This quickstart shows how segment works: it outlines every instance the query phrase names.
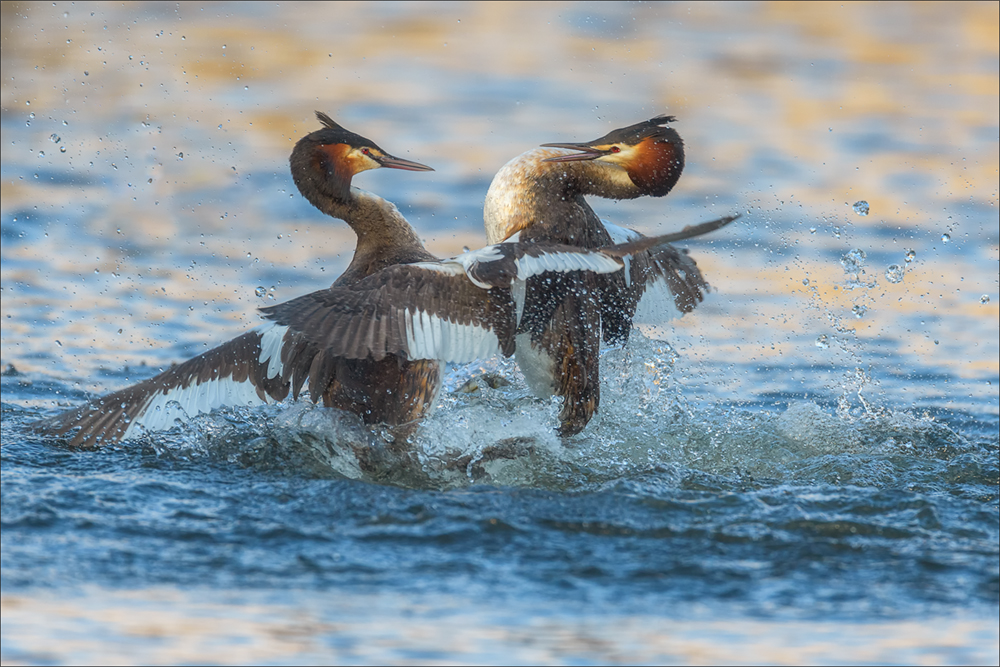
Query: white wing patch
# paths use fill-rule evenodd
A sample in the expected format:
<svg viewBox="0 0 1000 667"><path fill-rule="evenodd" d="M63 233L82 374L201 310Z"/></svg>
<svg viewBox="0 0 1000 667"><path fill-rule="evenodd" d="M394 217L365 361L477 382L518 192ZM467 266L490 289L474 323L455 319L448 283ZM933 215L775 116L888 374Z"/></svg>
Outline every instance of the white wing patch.
<svg viewBox="0 0 1000 667"><path fill-rule="evenodd" d="M598 252L573 253L569 252L546 253L538 257L524 256L516 260L518 271L517 277L520 281L548 271L565 272L581 270L588 270L597 273L612 273L622 269L622 263L616 259Z"/></svg>
<svg viewBox="0 0 1000 667"><path fill-rule="evenodd" d="M637 240L643 236L635 231L615 225L606 221L602 220L602 223L611 237L612 241L615 245L632 241Z"/></svg>
<svg viewBox="0 0 1000 667"><path fill-rule="evenodd" d="M492 330L471 324L458 324L422 311L413 313L406 309L404 316L406 336L407 354L408 359L432 359L449 362L467 362L492 355L499 351L500 347L499 339Z"/></svg>
<svg viewBox="0 0 1000 667"><path fill-rule="evenodd" d="M273 322L269 322L258 326L255 330L261 337L260 345L261 351L258 362L262 364L268 361L267 378L275 378L283 372L283 366L281 359L281 351L284 341L284 337L289 327Z"/></svg>
<svg viewBox="0 0 1000 667"><path fill-rule="evenodd" d="M620 227L606 221L602 220L601 221L612 240L614 245L636 240L643 236L639 233L629 229ZM631 287L631 258L627 256L623 258L624 266L624 277L626 287Z"/></svg>
<svg viewBox="0 0 1000 667"><path fill-rule="evenodd" d="M465 255L461 255L456 258L434 262L418 262L406 265L408 267L417 268L439 274L449 276L455 276L462 275L465 271L465 266L460 260Z"/></svg>
<svg viewBox="0 0 1000 667"><path fill-rule="evenodd" d="M516 306L516 320L519 325L524 309L526 292L526 286L525 282L520 280L512 282L511 290L511 294Z"/></svg>
<svg viewBox="0 0 1000 667"><path fill-rule="evenodd" d="M633 324L641 326L641 330L650 338L661 339L658 335L649 335L647 326L657 327L675 318L679 317L683 314L677 309L673 293L664 279L659 278L648 283L640 299L633 317Z"/></svg>
<svg viewBox="0 0 1000 667"><path fill-rule="evenodd" d="M476 279L468 272L477 264L496 260L502 257L502 253L494 246L487 246L478 250L467 252L447 260L442 260L440 264L422 263L413 265L429 268L440 273L454 276L464 274L469 281L479 288L487 290L493 287ZM435 269L431 267L439 267Z"/></svg>
<svg viewBox="0 0 1000 667"><path fill-rule="evenodd" d="M182 388L178 387L159 391L147 398L137 417L130 422L122 439L127 439L135 435L138 425L150 431L160 431L172 428L177 420L186 421L199 414L208 413L217 408L242 405L253 406L265 403L249 381L237 382L228 376Z"/></svg>
<svg viewBox="0 0 1000 667"><path fill-rule="evenodd" d="M546 398L554 394L556 387L555 374L556 361L543 350L533 347L530 334L523 333L516 336L516 346L515 357L529 387L537 397Z"/></svg>

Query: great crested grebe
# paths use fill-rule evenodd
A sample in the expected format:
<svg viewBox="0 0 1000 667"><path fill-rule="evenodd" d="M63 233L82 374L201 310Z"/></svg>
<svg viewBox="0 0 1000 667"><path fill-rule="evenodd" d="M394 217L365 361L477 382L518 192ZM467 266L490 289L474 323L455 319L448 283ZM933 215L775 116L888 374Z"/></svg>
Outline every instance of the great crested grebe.
<svg viewBox="0 0 1000 667"><path fill-rule="evenodd" d="M425 415L441 385L439 361L469 361L499 352L513 354L516 310L510 286L543 273L621 271L628 256L674 237L646 239L594 251L551 243L505 243L441 262L425 250L410 225L391 202L349 185L354 174L380 167L426 171L430 167L391 156L374 143L337 125L326 114L316 113L324 128L302 138L295 146L290 162L294 181L304 196L321 211L348 222L358 235L357 249L347 270L330 287L261 311L266 322L230 341L144 381L35 424L43 434L69 436L70 447L91 448L129 438L139 432L170 429L176 421L225 406L254 405L298 397L307 381L311 400L359 414L367 423L407 424Z"/></svg>
<svg viewBox="0 0 1000 667"><path fill-rule="evenodd" d="M559 431L563 436L579 433L596 413L600 402L599 357L600 339L612 344L626 342L639 306L660 300L682 314L691 311L703 298L708 285L691 257L669 245L661 244L630 256L623 272L604 274L589 272L532 278L526 282L516 344L518 364L537 396L564 396ZM589 248L638 240L643 235L603 222L583 198L587 195L616 199L666 195L676 183L684 166L684 145L676 130L666 125L675 120L673 116L660 116L623 128L590 142L546 144L516 157L501 168L492 181L484 205L484 220L489 244L515 238L520 242L552 242ZM689 237L721 228L737 217L733 215L689 229Z"/></svg>

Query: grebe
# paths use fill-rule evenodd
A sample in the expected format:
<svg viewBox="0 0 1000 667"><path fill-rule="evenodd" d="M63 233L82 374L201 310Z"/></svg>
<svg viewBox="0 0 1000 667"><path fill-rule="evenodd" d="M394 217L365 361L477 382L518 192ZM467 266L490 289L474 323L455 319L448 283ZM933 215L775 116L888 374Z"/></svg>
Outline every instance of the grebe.
<svg viewBox="0 0 1000 667"><path fill-rule="evenodd" d="M559 430L562 435L579 434L599 408L599 340L614 344L626 342L640 301L654 311L665 302L680 314L691 311L703 298L708 286L692 258L669 245L659 245L629 257L624 272L607 274L590 272L531 278L526 284L516 343L518 364L536 395L564 397ZM546 144L516 157L501 168L492 181L484 205L484 220L489 244L515 238L521 242L553 242L591 249L642 238L642 234L602 222L583 197L587 195L616 199L666 195L678 181L684 165L683 142L674 128L665 125L675 120L673 116L660 116L623 128L590 142ZM688 237L715 230L736 219L734 215L688 229ZM653 313L638 313L643 319Z"/></svg>
<svg viewBox="0 0 1000 667"><path fill-rule="evenodd" d="M324 114L316 113L324 128L299 140L290 159L293 178L303 195L321 211L348 222L358 235L357 249L347 270L330 287L260 311L266 322L233 340L144 381L38 423L35 428L44 434L69 436L69 447L92 448L135 436L140 430L157 431L171 428L177 420L225 406L254 405L298 397L307 381L311 400L359 414L366 423L411 424L427 413L441 385L439 361L470 361L499 352L512 355L517 319L511 285L544 273L621 271L628 256L674 237L646 239L594 250L549 243L504 243L441 261L425 250L411 227L393 204L377 196L349 185L354 174L379 167L429 171L427 166L391 156L374 143L339 126Z"/></svg>
<svg viewBox="0 0 1000 667"><path fill-rule="evenodd" d="M60 435L77 428L70 446L86 447L130 437L139 425L152 430L173 425L173 419L164 408L169 401L177 401L190 416L226 405L240 405L282 400L290 393L287 379L275 374L284 341L266 324L148 380L58 416L49 422L45 430ZM355 174L381 167L411 171L434 171L431 167L390 155L373 142L342 127L323 112L315 112L323 128L305 135L297 142L289 159L292 178L302 195L323 213L346 221L357 234L357 245L350 265L332 286L348 287L388 266L437 259L423 247L413 229L392 202L350 185ZM334 367L327 370L329 382L313 393L313 400L358 414L367 423L399 424L421 417L440 383L440 366L433 360L408 361L389 357L376 361L364 358L328 360Z"/></svg>

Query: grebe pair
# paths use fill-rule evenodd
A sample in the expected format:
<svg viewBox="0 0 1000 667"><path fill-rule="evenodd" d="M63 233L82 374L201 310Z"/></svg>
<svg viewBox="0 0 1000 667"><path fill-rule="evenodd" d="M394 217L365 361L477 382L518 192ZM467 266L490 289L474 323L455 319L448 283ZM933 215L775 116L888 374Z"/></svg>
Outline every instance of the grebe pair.
<svg viewBox="0 0 1000 667"><path fill-rule="evenodd" d="M358 235L357 248L348 269L328 288L261 311L267 322L229 342L140 383L38 423L43 433L69 436L70 447L94 447L131 437L139 427L154 431L172 427L177 416L174 401L188 417L223 406L252 405L298 397L307 380L311 400L359 414L366 423L413 424L428 412L441 385L440 361L469 361L498 352L510 356L519 337L535 356L565 354L561 381L556 361L543 370L558 377L548 383L567 403L590 402L583 408L563 408L561 433L579 432L598 406L596 326L604 329L606 340L624 340L643 286L665 280L691 309L706 285L693 262L664 243L705 233L730 222L728 218L650 239L622 230L614 239L582 199L583 194L638 196L655 191L623 187L620 162L607 159L632 143L603 149L599 143L560 145L581 152L551 151L537 157L538 171L551 177L536 181L528 169L519 186L528 191L556 184L575 200L571 210L555 202L551 210L509 195L518 187L509 170L532 152L510 162L497 176L486 203L488 237L504 242L448 260L438 260L424 248L410 225L391 202L350 185L355 174L380 167L417 171L432 170L423 164L397 158L318 112L323 128L300 139L289 162L298 189L318 210L346 221ZM663 169L657 157L641 168L640 182L678 177L680 168ZM506 228L494 203L505 196L512 214ZM610 167L612 189L599 190L592 181ZM542 192L546 201L557 202L559 193ZM545 382L533 378L532 387L545 389ZM653 134L627 136L644 141ZM558 221L566 208L571 217ZM597 279L618 274L620 280ZM567 326L585 331L564 332ZM578 165L600 165L580 170Z"/></svg>

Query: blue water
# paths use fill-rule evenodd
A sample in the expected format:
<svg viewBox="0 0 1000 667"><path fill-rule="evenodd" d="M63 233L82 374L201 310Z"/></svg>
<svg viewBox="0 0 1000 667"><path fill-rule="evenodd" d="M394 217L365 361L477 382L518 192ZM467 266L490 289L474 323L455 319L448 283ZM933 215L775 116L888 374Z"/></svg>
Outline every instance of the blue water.
<svg viewBox="0 0 1000 667"><path fill-rule="evenodd" d="M68 451L20 433L21 424L39 413L14 406L31 395L52 390L3 377L3 590L74 587L81 582L113 588L169 586L349 593L355 589L478 596L506 609L530 608L539 601L594 606L624 614L642 610L684 616L692 605L722 613L803 618L903 617L952 611L995 613L998 595L998 423L967 414L936 419L898 414L836 415L805 401L775 412L732 404L613 426L606 415L596 434L563 444L539 428L514 459L472 461L461 470L447 470L435 440L415 444L420 459L389 460L384 471L361 481L338 474L338 464L371 435L349 416L331 418L327 409L296 406L202 417L196 426L96 453ZM465 399L431 421L458 430L488 410L496 421L509 417L484 402L531 402L521 391L481 389L493 396ZM781 397L761 397L761 406L783 401Z"/></svg>

